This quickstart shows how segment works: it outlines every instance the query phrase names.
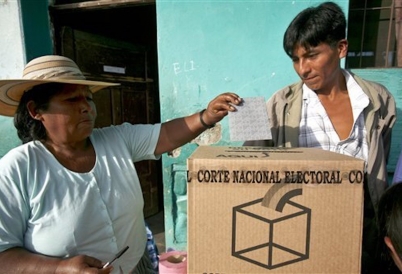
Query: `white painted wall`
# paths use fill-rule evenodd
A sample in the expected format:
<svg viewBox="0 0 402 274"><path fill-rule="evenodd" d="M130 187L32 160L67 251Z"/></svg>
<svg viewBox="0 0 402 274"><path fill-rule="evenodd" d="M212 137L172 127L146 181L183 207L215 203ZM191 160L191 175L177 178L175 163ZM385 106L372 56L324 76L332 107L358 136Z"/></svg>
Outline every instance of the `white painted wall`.
<svg viewBox="0 0 402 274"><path fill-rule="evenodd" d="M20 77L25 63L25 56L23 44L23 34L21 22L19 0L0 0L0 76L1 79L16 78Z"/></svg>
<svg viewBox="0 0 402 274"><path fill-rule="evenodd" d="M24 42L21 19L20 12L20 0L0 0L0 79L6 79L19 78L21 77L23 68L26 62L24 46ZM0 157L1 157L12 148L19 145L20 143L14 127L12 118L0 116Z"/></svg>

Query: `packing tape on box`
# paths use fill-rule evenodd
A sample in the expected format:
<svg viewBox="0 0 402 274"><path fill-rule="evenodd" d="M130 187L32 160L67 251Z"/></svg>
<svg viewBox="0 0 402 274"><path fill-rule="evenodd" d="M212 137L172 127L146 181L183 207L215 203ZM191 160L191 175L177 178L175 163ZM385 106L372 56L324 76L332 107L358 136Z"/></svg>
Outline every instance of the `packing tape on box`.
<svg viewBox="0 0 402 274"><path fill-rule="evenodd" d="M173 273L178 274L186 274L187 272L187 253L183 251L168 251L170 252L162 253L159 257L159 274Z"/></svg>
<svg viewBox="0 0 402 274"><path fill-rule="evenodd" d="M267 192L263 198L261 204L262 206L273 209L277 211L281 212L288 201L293 197L298 195L302 195L302 186L299 184L291 184L282 182L280 183L274 184Z"/></svg>

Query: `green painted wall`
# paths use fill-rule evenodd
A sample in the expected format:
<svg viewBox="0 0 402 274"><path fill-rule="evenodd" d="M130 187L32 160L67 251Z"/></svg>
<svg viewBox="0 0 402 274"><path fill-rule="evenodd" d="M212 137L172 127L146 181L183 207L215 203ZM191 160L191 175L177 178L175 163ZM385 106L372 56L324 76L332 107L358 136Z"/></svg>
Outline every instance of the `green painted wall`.
<svg viewBox="0 0 402 274"><path fill-rule="evenodd" d="M252 1L248 0L228 1L182 1L165 0L157 2L157 23L160 97L162 121L193 113L204 108L210 100L220 93L227 91L233 91L243 97L256 96L263 96L267 99L279 88L298 79L293 69L291 61L282 50L282 39L284 31L292 19L300 10L323 1ZM187 144L172 156L164 155L163 162L166 246L178 249L186 249L187 233L186 161L191 152L196 148L197 144ZM210 134L201 138L204 143L214 145L241 145L229 142L228 123L227 117L221 124L222 128L221 135ZM335 1L347 11L349 1ZM210 139L220 136L218 143Z"/></svg>
<svg viewBox="0 0 402 274"><path fill-rule="evenodd" d="M50 19L48 13L48 7L49 5L48 0L20 0L22 19L22 23L23 27L25 44L26 56L27 62L37 57L44 55L53 53L53 44L51 35L50 24Z"/></svg>
<svg viewBox="0 0 402 274"><path fill-rule="evenodd" d="M0 116L0 158L4 156L9 150L21 144L21 142L17 135L16 129L13 125L13 119L8 117Z"/></svg>

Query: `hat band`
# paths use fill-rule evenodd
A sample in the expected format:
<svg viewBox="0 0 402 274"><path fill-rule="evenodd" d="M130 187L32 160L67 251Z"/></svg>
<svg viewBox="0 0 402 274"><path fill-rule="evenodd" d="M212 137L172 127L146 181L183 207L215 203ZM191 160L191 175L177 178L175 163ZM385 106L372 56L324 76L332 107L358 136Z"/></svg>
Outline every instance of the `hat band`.
<svg viewBox="0 0 402 274"><path fill-rule="evenodd" d="M53 69L43 69L39 71L35 71L30 73L24 74L23 79L37 80L56 79L61 79L80 80L86 80L85 76L82 75L81 71L77 69L71 68L58 69L56 70L52 68Z"/></svg>
<svg viewBox="0 0 402 274"><path fill-rule="evenodd" d="M34 60L27 64L24 70L22 79L33 79L37 80L56 79L68 79L85 80L85 78L80 70L76 64L71 60L64 57L57 57L57 59L51 60L41 60Z"/></svg>

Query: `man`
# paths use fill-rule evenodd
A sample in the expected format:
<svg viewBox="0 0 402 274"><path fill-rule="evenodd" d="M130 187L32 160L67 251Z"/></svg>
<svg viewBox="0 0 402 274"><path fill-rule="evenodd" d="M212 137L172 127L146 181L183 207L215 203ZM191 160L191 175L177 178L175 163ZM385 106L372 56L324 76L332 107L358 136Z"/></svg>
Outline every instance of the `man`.
<svg viewBox="0 0 402 274"><path fill-rule="evenodd" d="M391 132L396 116L395 101L387 89L379 84L364 80L340 67L340 60L347 55L348 45L346 38L346 21L344 13L339 6L331 2L326 2L315 7L311 7L304 10L295 17L286 30L283 42L284 50L292 60L294 69L302 80L278 91L270 98L267 104L272 136L272 140L246 142L245 145L260 145L282 147L314 147L332 151L366 160L364 221L363 238L362 273L369 273L379 266L376 257L377 231L375 224L375 211L379 198L387 186L387 175L386 164L389 154L391 139Z"/></svg>

